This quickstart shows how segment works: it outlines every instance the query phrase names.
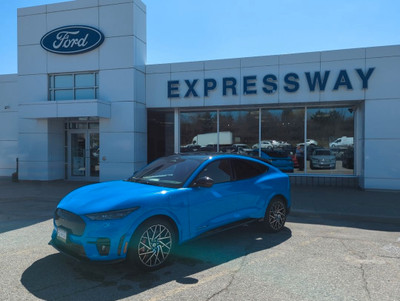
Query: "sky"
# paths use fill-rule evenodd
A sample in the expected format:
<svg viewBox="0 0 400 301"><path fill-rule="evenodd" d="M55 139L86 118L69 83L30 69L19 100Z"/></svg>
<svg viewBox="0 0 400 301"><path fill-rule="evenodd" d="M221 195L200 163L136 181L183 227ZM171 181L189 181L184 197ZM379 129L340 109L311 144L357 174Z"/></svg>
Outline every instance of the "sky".
<svg viewBox="0 0 400 301"><path fill-rule="evenodd" d="M379 46L396 45L400 44L400 0L395 0L142 0L147 8L147 64L153 64L235 58L296 53ZM64 0L0 0L0 26L3 30L0 36L0 74L17 73L17 8L60 2Z"/></svg>

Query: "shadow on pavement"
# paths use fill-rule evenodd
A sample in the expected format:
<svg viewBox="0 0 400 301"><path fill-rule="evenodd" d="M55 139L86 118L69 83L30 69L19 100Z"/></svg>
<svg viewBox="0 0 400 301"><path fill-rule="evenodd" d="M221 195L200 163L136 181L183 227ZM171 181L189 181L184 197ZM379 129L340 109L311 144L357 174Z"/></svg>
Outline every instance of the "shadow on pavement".
<svg viewBox="0 0 400 301"><path fill-rule="evenodd" d="M153 272L144 273L133 268L124 263L106 265L96 264L86 264L75 261L60 254L51 255L37 261L24 271L20 281L28 291L38 298L45 300L64 299L87 300L116 300L137 295L143 293L147 290L171 282L187 285L188 288L199 281L194 274L243 257L243 261L232 263L233 267L229 271L240 269L245 260L245 255L275 247L291 238L291 231L288 227L275 234L264 233L255 223L248 226L243 226L205 238L189 242L179 247L172 261L165 267Z"/></svg>
<svg viewBox="0 0 400 301"><path fill-rule="evenodd" d="M372 220L372 218L369 218L357 216L350 216L333 214L309 213L295 213L287 217L287 222L307 224L322 225L340 227L354 228L379 231L398 232L400 231L400 224L386 220L378 221L380 220Z"/></svg>
<svg viewBox="0 0 400 301"><path fill-rule="evenodd" d="M48 182L36 181L27 181L15 182L0 180L0 233L15 230L48 220L53 218L54 211L61 198L73 190L91 183L85 182L77 182L55 181Z"/></svg>
<svg viewBox="0 0 400 301"><path fill-rule="evenodd" d="M393 227L388 224L394 224L397 232L400 228L400 191L366 191L348 188L324 187L292 186L292 212L288 220L312 224L321 224L375 230L380 230L387 231Z"/></svg>

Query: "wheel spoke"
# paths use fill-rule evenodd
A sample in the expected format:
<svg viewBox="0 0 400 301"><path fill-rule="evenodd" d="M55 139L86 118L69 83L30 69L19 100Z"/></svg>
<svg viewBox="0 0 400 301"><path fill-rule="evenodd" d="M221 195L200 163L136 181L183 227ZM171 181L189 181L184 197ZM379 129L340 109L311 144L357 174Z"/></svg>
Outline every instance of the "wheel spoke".
<svg viewBox="0 0 400 301"><path fill-rule="evenodd" d="M161 264L165 261L169 254L171 250L172 242L172 237L170 232L168 228L161 224L151 225L143 234L139 242L138 251L139 258L141 262L145 265L149 267L154 267Z"/></svg>
<svg viewBox="0 0 400 301"><path fill-rule="evenodd" d="M271 205L271 206L268 217L268 221L271 228L275 230L280 230L283 226L286 220L286 210L284 204L280 202L276 202Z"/></svg>

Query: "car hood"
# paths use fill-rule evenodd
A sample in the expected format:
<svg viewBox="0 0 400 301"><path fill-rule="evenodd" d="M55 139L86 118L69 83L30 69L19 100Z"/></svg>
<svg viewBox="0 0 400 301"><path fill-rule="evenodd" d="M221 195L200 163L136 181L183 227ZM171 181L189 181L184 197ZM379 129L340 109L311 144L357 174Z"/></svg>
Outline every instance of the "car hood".
<svg viewBox="0 0 400 301"><path fill-rule="evenodd" d="M145 202L149 202L153 199L159 199L173 189L169 188L143 184L126 181L112 181L85 186L77 189L70 193L62 199L57 208L65 209L76 214L85 214L97 212L103 212L113 210L117 210L140 206Z"/></svg>

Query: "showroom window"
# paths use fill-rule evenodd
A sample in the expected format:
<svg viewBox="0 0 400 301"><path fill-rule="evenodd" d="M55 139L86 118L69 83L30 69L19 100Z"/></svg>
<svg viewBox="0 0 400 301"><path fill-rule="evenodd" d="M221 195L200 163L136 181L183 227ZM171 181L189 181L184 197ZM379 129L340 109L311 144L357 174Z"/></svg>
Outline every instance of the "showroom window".
<svg viewBox="0 0 400 301"><path fill-rule="evenodd" d="M307 108L307 115L307 169L308 173L319 174L343 174L352 175L354 167L354 113L352 108L344 107L342 108Z"/></svg>
<svg viewBox="0 0 400 301"><path fill-rule="evenodd" d="M49 75L49 100L52 101L75 100L92 99L98 99L98 72L91 72L89 73L79 73L57 74Z"/></svg>
<svg viewBox="0 0 400 301"><path fill-rule="evenodd" d="M149 153L149 161L176 151L185 152L196 152L201 151L245 154L263 158L282 171L287 173L303 175L354 175L354 116L353 107L299 107L295 108L259 108L200 111L183 111L178 110L165 112L149 111L148 137ZM179 142L180 149L175 149L173 144ZM166 121L167 115L170 123L168 127ZM159 132L167 134L160 138ZM175 130L179 141L173 135ZM179 124L174 126L174 120Z"/></svg>
<svg viewBox="0 0 400 301"><path fill-rule="evenodd" d="M224 140L220 140L222 145L220 150L227 152L245 153L252 148L252 146L259 142L259 109L251 109L249 110L220 111L219 118L219 124L220 136L222 132L226 136Z"/></svg>
<svg viewBox="0 0 400 301"><path fill-rule="evenodd" d="M281 170L287 172L304 173L304 166L301 155L301 148L297 149L298 145L304 144L305 131L305 108L286 108L284 109L262 109L261 126L261 151L260 156L278 165Z"/></svg>
<svg viewBox="0 0 400 301"><path fill-rule="evenodd" d="M217 129L217 111L200 111L198 112L184 112L180 113L180 151L183 152L200 151L198 150L207 151L217 151L218 140L223 145L222 135L218 136Z"/></svg>
<svg viewBox="0 0 400 301"><path fill-rule="evenodd" d="M170 155L174 153L174 112L168 111L155 111L149 110L147 117L148 141L147 154L148 162L151 162L158 158L165 156Z"/></svg>

